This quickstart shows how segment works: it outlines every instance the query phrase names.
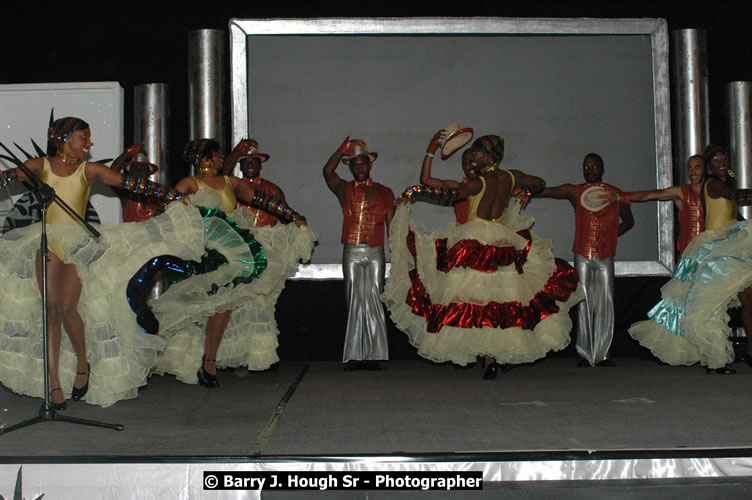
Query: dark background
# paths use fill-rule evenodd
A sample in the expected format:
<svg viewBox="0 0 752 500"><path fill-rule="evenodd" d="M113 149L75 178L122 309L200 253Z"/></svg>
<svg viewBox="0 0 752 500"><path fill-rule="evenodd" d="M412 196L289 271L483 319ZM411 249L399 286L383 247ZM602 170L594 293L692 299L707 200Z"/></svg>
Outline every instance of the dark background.
<svg viewBox="0 0 752 500"><path fill-rule="evenodd" d="M752 80L752 1L715 0L703 3L662 0L644 1L519 1L497 0L469 1L333 1L318 3L199 1L176 2L5 2L0 13L0 84L93 81L118 81L125 90L125 144L133 143L133 88L140 84L158 82L170 85L171 132L169 140L171 179L181 179L179 154L188 136L187 32L197 29L226 29L230 18L391 17L464 17L665 18L670 29L693 28L707 30L710 75L711 141L728 144L725 116L725 83ZM345 323L345 306L341 280L309 282L289 282L278 304L280 335L280 355L283 360L339 359ZM616 285L616 333L613 348L614 356L649 356L629 338L625 330L632 322L641 320L660 297L659 290L666 278L618 278ZM415 352L404 336L390 325L391 350L393 359L415 358ZM46 127L47 117L40 117L40 127ZM562 355L572 355L571 345ZM13 117L2 117L4 123Z"/></svg>
<svg viewBox="0 0 752 500"><path fill-rule="evenodd" d="M132 144L132 115L133 90L136 85L156 82L169 84L171 117L170 145L170 169L177 174L183 165L179 155L188 133L187 32L205 28L226 30L230 18L263 18L452 16L463 17L483 16L520 17L665 18L670 29L694 28L707 30L710 77L711 140L727 144L724 108L724 84L730 81L752 80L752 1L713 0L697 8L697 2L658 0L649 1L543 0L520 1L498 0L467 1L365 0L354 2L333 1L304 3L286 2L215 1L149 2L138 0L127 2L16 2L4 2L0 16L0 84L90 81L118 81L125 90L125 144ZM40 126L46 126L46 117L41 117ZM176 181L180 175L171 175Z"/></svg>

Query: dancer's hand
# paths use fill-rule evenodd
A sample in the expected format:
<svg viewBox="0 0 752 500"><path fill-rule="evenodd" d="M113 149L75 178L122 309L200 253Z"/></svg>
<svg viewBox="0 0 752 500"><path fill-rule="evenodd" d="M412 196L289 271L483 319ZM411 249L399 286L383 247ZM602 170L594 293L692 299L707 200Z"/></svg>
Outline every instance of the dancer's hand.
<svg viewBox="0 0 752 500"><path fill-rule="evenodd" d="M610 203L618 201L619 197L618 198L617 193L604 189L594 194L594 199L601 201L606 201Z"/></svg>
<svg viewBox="0 0 752 500"><path fill-rule="evenodd" d="M258 149L258 143L253 139L241 139L232 151L238 153L239 156L243 156L247 154L250 150L250 149L254 147Z"/></svg>
<svg viewBox="0 0 752 500"><path fill-rule="evenodd" d="M305 217L303 216L301 216L294 220L294 224L298 227L300 227L307 226L307 222Z"/></svg>
<svg viewBox="0 0 752 500"><path fill-rule="evenodd" d="M125 153L127 158L131 158L135 156L137 154L143 151L143 143L138 143L127 147L125 150Z"/></svg>
<svg viewBox="0 0 752 500"><path fill-rule="evenodd" d="M530 200L530 195L528 191L521 188L518 186L513 189L512 194L517 200L519 200L520 204L523 209L527 206Z"/></svg>
<svg viewBox="0 0 752 500"><path fill-rule="evenodd" d="M441 129L435 133L428 145L426 152L429 153L434 154L437 150L439 148L440 142L443 138L445 138L447 134L445 129Z"/></svg>
<svg viewBox="0 0 752 500"><path fill-rule="evenodd" d="M350 138L348 135L340 146L339 145L338 151L342 153L343 155L347 156L353 152L354 148L354 147L350 142Z"/></svg>

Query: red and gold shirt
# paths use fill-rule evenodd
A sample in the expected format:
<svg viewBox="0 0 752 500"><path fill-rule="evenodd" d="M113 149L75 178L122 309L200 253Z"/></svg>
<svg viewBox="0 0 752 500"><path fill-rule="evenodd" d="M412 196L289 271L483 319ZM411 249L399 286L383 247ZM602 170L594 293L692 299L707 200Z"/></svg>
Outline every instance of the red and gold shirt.
<svg viewBox="0 0 752 500"><path fill-rule="evenodd" d="M610 203L600 210L593 212L583 207L581 200L582 193L589 188L595 186L617 193L621 193L620 189L605 183L584 183L576 186L575 231L575 237L573 251L581 256L591 259L597 254L602 260L615 256L618 234L618 228L620 220L620 204L616 202Z"/></svg>
<svg viewBox="0 0 752 500"><path fill-rule="evenodd" d="M370 178L365 181L352 181L347 183L343 208L343 225L341 242L356 245L360 243L366 243L370 247L384 246L385 219L387 212L391 209L394 197L391 189L374 182Z"/></svg>
<svg viewBox="0 0 752 500"><path fill-rule="evenodd" d="M126 201L122 216L123 222L142 222L156 215L161 206L161 204L150 197L146 199L137 195L131 194Z"/></svg>
<svg viewBox="0 0 752 500"><path fill-rule="evenodd" d="M679 233L679 238L677 242L677 249L679 253L682 253L695 236L704 231L704 215L700 196L693 191L690 185L685 185L681 187L683 204L682 202L682 210L678 211Z"/></svg>
<svg viewBox="0 0 752 500"><path fill-rule="evenodd" d="M278 217L259 209L247 206L246 204L238 203L238 206L244 206L254 214L254 226L274 226L278 221ZM255 188L267 195L274 196L278 190L277 186L273 183L260 177L250 178L243 177L242 180L250 184L253 184Z"/></svg>

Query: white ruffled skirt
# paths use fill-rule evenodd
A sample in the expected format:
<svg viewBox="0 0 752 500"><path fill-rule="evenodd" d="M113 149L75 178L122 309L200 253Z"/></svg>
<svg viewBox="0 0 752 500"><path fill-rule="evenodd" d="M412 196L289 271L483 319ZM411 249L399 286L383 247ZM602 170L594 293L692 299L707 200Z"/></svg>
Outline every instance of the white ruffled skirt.
<svg viewBox="0 0 752 500"><path fill-rule="evenodd" d="M561 350L569 344L572 325L568 311L584 297L575 270L561 259L554 259L550 242L528 231L533 222L532 218L519 216L519 205L515 203L504 212L504 225L478 222L450 226L446 232L426 233L410 219L410 205L403 205L398 208L391 226L391 271L382 297L396 325L406 333L420 355L435 362L449 361L461 365L474 362L478 356L490 355L500 363L513 364L531 362L544 357L550 350Z"/></svg>
<svg viewBox="0 0 752 500"><path fill-rule="evenodd" d="M158 255L169 254L188 260L198 260L204 251L204 223L196 209L173 202L163 214L146 222L97 227L101 234L100 238L92 239L78 223L48 224L48 241L62 245L65 250L64 262L74 264L82 283L82 291L78 306L85 328L87 356L91 369L89 388L84 401L107 407L122 399L134 398L157 361L157 354L165 345L159 336L146 334L139 326L126 298L126 287L133 274L148 260ZM44 397L41 298L36 279L36 257L39 247L41 227L40 223L8 232L0 242L0 318L0 382L16 393L37 397ZM76 357L68 336L63 334L59 364L59 374L63 391L69 399L76 372Z"/></svg>
<svg viewBox="0 0 752 500"><path fill-rule="evenodd" d="M648 314L649 320L636 323L629 330L630 335L664 362L673 365L690 365L698 362L712 369L721 368L735 361L733 347L729 339L730 334L728 308L740 306L737 294L752 285L752 223L733 221L718 229L702 232L689 244L672 274L672 279L661 288L662 299Z"/></svg>
<svg viewBox="0 0 752 500"><path fill-rule="evenodd" d="M276 353L278 331L275 315L276 302L288 279L297 269L299 262L310 260L317 235L307 227L298 227L294 224L280 224L270 227L257 227L253 225L253 215L242 207L230 214L229 219L240 227L250 231L263 250L262 255L256 254L246 245L224 245L232 254L227 255L228 264L207 275L198 275L172 286L150 305L160 324L160 336L166 341L166 347L160 355L155 372L159 374L169 373L186 383L197 383L197 373L204 350L206 319L217 313L229 310L233 312L218 351L216 365L220 368L246 366L251 370L263 370L280 360ZM202 198L193 202L211 204L210 200ZM225 286L234 280L238 284ZM264 268L259 274L258 265ZM206 248L213 248L210 241ZM223 253L228 251L217 247Z"/></svg>

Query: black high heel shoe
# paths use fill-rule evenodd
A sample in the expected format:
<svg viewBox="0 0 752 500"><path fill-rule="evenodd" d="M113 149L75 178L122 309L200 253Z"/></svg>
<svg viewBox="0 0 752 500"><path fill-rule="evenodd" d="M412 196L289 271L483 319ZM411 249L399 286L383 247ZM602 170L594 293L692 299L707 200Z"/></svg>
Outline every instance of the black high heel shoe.
<svg viewBox="0 0 752 500"><path fill-rule="evenodd" d="M493 380L497 377L499 369L499 365L495 362L488 365L482 378L485 380Z"/></svg>
<svg viewBox="0 0 752 500"><path fill-rule="evenodd" d="M53 401L51 401L52 405L55 410L65 410L67 407L67 403L68 402L64 401L61 403L56 403ZM59 387L51 389L51 393L58 391L63 392L61 388Z"/></svg>
<svg viewBox="0 0 752 500"><path fill-rule="evenodd" d="M89 386L90 370L90 365L91 364L87 363L87 370L84 372L76 372L77 375L87 375L87 380L85 385L81 388L74 387L72 388L71 399L75 401L79 401L85 396L88 391Z"/></svg>
<svg viewBox="0 0 752 500"><path fill-rule="evenodd" d="M204 368L204 366L207 361L216 363L216 359L205 359L205 354L202 358L202 364L197 372L198 382L199 384L208 388L215 388L219 386L219 384L216 375L212 375L207 372Z"/></svg>
<svg viewBox="0 0 752 500"><path fill-rule="evenodd" d="M714 372L718 374L735 374L736 370L732 368L727 367L723 367L716 369L711 369L706 367L705 369L707 374L710 374Z"/></svg>

